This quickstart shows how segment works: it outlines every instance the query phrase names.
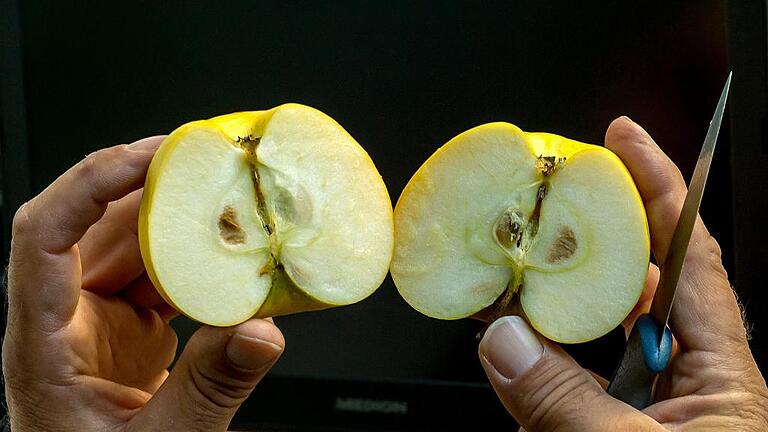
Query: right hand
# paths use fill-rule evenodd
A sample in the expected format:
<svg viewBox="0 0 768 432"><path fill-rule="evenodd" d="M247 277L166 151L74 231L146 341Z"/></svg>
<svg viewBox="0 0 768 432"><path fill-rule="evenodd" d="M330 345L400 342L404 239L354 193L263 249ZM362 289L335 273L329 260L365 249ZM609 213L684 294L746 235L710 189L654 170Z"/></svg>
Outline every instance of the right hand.
<svg viewBox="0 0 768 432"><path fill-rule="evenodd" d="M675 430L737 430L768 431L768 389L751 353L740 308L722 264L719 246L699 218L693 233L670 321L677 348L669 366L658 379L655 404L639 411L608 395L604 389L608 381L583 369L557 345L537 334L520 317L512 316L499 319L488 329L479 347L480 359L491 383L507 410L528 432L551 431L607 431L630 430L654 431ZM658 262L664 261L686 193L686 186L679 170L640 126L625 117L615 120L608 129L605 144L623 160L635 180L646 207L651 231L652 249ZM625 323L628 329L638 315L648 311L659 276L658 268L652 264L641 301Z"/></svg>

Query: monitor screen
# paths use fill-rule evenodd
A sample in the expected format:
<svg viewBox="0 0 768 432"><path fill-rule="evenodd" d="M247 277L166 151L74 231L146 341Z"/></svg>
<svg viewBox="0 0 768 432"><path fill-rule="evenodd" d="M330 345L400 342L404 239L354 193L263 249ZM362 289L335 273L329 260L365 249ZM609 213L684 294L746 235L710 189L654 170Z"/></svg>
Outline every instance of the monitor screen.
<svg viewBox="0 0 768 432"><path fill-rule="evenodd" d="M545 131L600 145L610 120L625 114L644 126L689 178L728 69L725 2L481 2L216 2L50 2L20 1L21 52L32 192L38 192L70 166L98 148L168 132L185 122L237 111L267 109L286 102L298 102L318 108L338 121L369 153L386 182L393 204L415 171L437 148L464 130L491 121L508 121L527 131ZM477 358L477 334L484 324L474 320L441 321L425 317L405 304L389 277L373 296L353 306L275 318L288 343L283 357L235 420L242 427L346 427L362 429L432 429L446 419L478 417L485 424L514 424L492 393ZM728 270L734 265L728 123L726 119L701 210L711 232L719 239ZM567 347L584 364L608 375L617 361L624 335L619 329L592 343ZM173 322L183 341L197 326L183 317ZM442 420L428 416L443 412Z"/></svg>

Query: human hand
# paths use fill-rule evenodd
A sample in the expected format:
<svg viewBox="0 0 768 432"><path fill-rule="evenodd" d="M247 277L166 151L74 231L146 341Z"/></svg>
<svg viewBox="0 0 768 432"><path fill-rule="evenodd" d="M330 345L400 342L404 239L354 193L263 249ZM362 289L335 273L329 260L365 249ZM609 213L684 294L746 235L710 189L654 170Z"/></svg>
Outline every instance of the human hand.
<svg viewBox="0 0 768 432"><path fill-rule="evenodd" d="M479 347L480 360L495 391L511 415L529 432L549 431L686 430L768 430L768 390L749 348L741 311L722 265L719 246L699 218L696 224L688 250L670 322L676 341L671 364L659 377L656 388L656 402L640 412L605 393L606 380L583 369L557 345L536 334L521 318L513 316L500 319L489 327ZM624 117L614 121L607 130L605 144L623 160L636 182L648 214L652 250L658 262L664 261L686 193L686 185L679 170L639 125ZM645 290L638 305L624 324L629 329L639 314L648 312L659 276L658 268L651 264Z"/></svg>
<svg viewBox="0 0 768 432"><path fill-rule="evenodd" d="M151 137L126 146L116 146L95 152L64 174L39 195L21 207L14 218L10 265L8 272L8 321L2 349L6 394L13 431L224 431L241 404L278 358L285 344L281 333L270 320L253 319L232 328L203 327L194 334L169 375L167 370L175 355L177 337L167 321L176 313L162 300L146 275L137 242L137 219L142 187L150 161L163 137Z"/></svg>

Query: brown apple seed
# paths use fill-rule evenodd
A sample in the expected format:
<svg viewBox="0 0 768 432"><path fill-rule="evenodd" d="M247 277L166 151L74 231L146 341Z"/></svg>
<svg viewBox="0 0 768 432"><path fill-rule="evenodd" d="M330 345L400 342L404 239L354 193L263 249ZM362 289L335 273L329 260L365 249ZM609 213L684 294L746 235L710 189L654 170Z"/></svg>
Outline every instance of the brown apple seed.
<svg viewBox="0 0 768 432"><path fill-rule="evenodd" d="M237 216L235 210L232 206L226 206L219 217L218 225L220 237L228 244L240 244L244 243L246 239L246 235L237 221Z"/></svg>
<svg viewBox="0 0 768 432"><path fill-rule="evenodd" d="M560 228L559 236L551 248L547 257L547 261L552 264L554 264L569 258L574 254L578 246L574 232L568 227L565 226Z"/></svg>

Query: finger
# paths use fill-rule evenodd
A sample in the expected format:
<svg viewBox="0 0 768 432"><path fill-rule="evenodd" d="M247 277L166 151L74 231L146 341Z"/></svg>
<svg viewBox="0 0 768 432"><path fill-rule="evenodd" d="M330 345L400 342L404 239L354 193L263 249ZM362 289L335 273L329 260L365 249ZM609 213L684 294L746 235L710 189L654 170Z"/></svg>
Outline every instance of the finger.
<svg viewBox="0 0 768 432"><path fill-rule="evenodd" d="M674 367L671 367L659 374L659 375L654 386L653 403L679 396L680 392L674 396L672 391L675 381L679 381L680 377L679 375L675 376ZM678 345L673 337L673 348L671 356L671 360L676 358L678 351Z"/></svg>
<svg viewBox="0 0 768 432"><path fill-rule="evenodd" d="M680 343L685 347L709 351L721 351L725 354L732 349L732 345L724 342L732 341L741 346L746 346L746 333L740 311L721 262L719 247L699 219L695 225L677 290L675 303L671 317L671 326ZM653 250L658 262L663 263L686 195L686 186L678 169L641 127L624 116L611 123L606 134L606 146L617 154L627 166L642 196L648 216Z"/></svg>
<svg viewBox="0 0 768 432"><path fill-rule="evenodd" d="M119 296L134 307L141 308L149 308L155 310L165 321L169 321L180 314L164 300L155 287L146 273L144 273L119 292Z"/></svg>
<svg viewBox="0 0 768 432"><path fill-rule="evenodd" d="M125 287L119 294L122 298L132 305L138 307L150 308L167 303L157 291L146 272L145 272Z"/></svg>
<svg viewBox="0 0 768 432"><path fill-rule="evenodd" d="M489 323L503 315L520 315L522 312L519 302L507 306L507 307L500 311L498 304L494 303L490 305L469 317L469 318Z"/></svg>
<svg viewBox="0 0 768 432"><path fill-rule="evenodd" d="M595 381L600 385L603 390L606 390L609 384L609 381L605 378L590 370L588 370L588 371Z"/></svg>
<svg viewBox="0 0 768 432"><path fill-rule="evenodd" d="M521 426L530 431L572 431L605 430L627 430L663 430L657 423L625 404L609 396L592 376L555 344L537 336L521 317L509 316L498 320L491 325L480 343L479 352L482 365L491 383L502 403Z"/></svg>
<svg viewBox="0 0 768 432"><path fill-rule="evenodd" d="M119 292L119 296L128 303L137 308L147 308L155 310L164 321L168 322L180 314L175 308L168 304L155 287L146 272L135 280Z"/></svg>
<svg viewBox="0 0 768 432"><path fill-rule="evenodd" d="M649 265L649 269L643 291L636 305L622 323L625 330L625 335L627 338L637 318L644 313L648 313L657 287L660 274L657 266L651 263Z"/></svg>
<svg viewBox="0 0 768 432"><path fill-rule="evenodd" d="M626 117L622 117L613 121L606 132L605 145L622 159L633 177L645 205L650 229L652 251L660 264L664 261L687 190L682 175L677 167L662 151L646 131Z"/></svg>
<svg viewBox="0 0 768 432"><path fill-rule="evenodd" d="M9 277L9 321L19 320L54 330L71 318L79 297L81 272L78 247L74 247L88 228L101 218L109 202L119 199L142 186L151 158L162 140L158 137L145 139L132 144L113 147L98 151L88 156L85 160L66 172L40 194L18 210L14 219Z"/></svg>
<svg viewBox="0 0 768 432"><path fill-rule="evenodd" d="M253 319L233 328L217 328L204 326L193 335L169 377L146 406L130 424L130 431L158 430L209 431L225 431L237 409L275 362L283 351L284 340L279 330L270 321Z"/></svg>
<svg viewBox="0 0 768 432"><path fill-rule="evenodd" d="M141 275L145 271L139 248L138 237L138 214L143 190L137 190L120 199L109 204L104 215L95 225L91 226L78 243L83 271L82 282L82 288L104 296L113 294Z"/></svg>
<svg viewBox="0 0 768 432"><path fill-rule="evenodd" d="M156 393L157 391L162 385L166 381L167 377L168 379L169 373L167 369L161 371L147 384L145 389L142 389L146 392L152 394Z"/></svg>

